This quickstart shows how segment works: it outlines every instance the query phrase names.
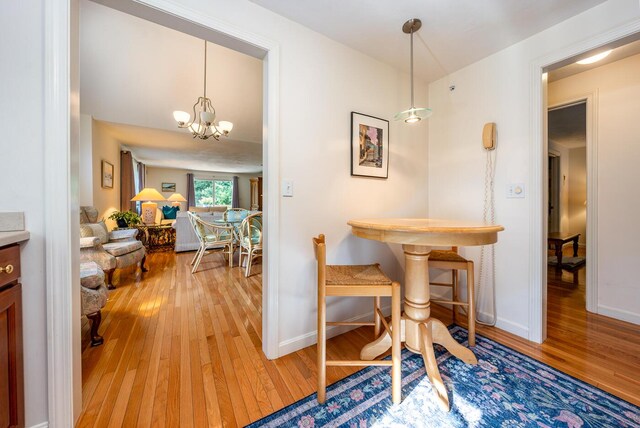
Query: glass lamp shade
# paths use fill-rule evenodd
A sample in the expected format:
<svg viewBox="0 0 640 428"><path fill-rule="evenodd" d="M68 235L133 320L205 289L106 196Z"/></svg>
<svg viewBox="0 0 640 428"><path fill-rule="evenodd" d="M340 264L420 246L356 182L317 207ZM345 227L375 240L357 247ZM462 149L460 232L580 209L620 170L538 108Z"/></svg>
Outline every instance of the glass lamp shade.
<svg viewBox="0 0 640 428"><path fill-rule="evenodd" d="M200 114L201 123L210 124L214 122L215 116L212 112L206 111L201 111Z"/></svg>
<svg viewBox="0 0 640 428"><path fill-rule="evenodd" d="M163 201L166 199L156 189L152 188L145 188L138 193L135 197L130 200L132 201Z"/></svg>
<svg viewBox="0 0 640 428"><path fill-rule="evenodd" d="M198 123L193 123L189 128L190 131L196 134L201 134L201 133L204 129L204 127Z"/></svg>
<svg viewBox="0 0 640 428"><path fill-rule="evenodd" d="M182 111L174 111L173 113L174 119L179 123L183 123L181 124L188 123L190 120L190 114L186 112Z"/></svg>
<svg viewBox="0 0 640 428"><path fill-rule="evenodd" d="M218 128L221 132L226 133L230 133L233 128L233 123L228 121L220 121L218 124Z"/></svg>
<svg viewBox="0 0 640 428"><path fill-rule="evenodd" d="M430 117L432 114L432 110L428 108L410 108L410 109L403 111L399 113L394 116L394 120L398 121L401 120L405 121L407 123L414 123L426 118Z"/></svg>

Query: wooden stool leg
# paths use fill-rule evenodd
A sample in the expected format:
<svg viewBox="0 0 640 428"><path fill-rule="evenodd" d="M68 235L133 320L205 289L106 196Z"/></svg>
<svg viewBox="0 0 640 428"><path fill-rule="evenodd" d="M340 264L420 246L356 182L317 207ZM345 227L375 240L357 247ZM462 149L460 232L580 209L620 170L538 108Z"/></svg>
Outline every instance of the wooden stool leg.
<svg viewBox="0 0 640 428"><path fill-rule="evenodd" d="M467 298L468 306L467 310L468 316L468 340L469 346L475 346L475 298L474 275L474 265L472 261L467 262Z"/></svg>
<svg viewBox="0 0 640 428"><path fill-rule="evenodd" d="M458 296L458 285L459 277L458 270L453 268L452 273L452 300L453 302L457 302L459 301ZM456 323L458 309L458 305L452 305L453 322Z"/></svg>
<svg viewBox="0 0 640 428"><path fill-rule="evenodd" d="M318 291L318 327L317 348L317 378L318 382L317 393L317 399L320 404L324 403L326 399L326 311L325 290L321 287Z"/></svg>
<svg viewBox="0 0 640 428"><path fill-rule="evenodd" d="M401 389L402 385L401 370L401 301L401 292L399 283L395 282L392 285L392 341L392 400L394 404L399 404L401 401Z"/></svg>
<svg viewBox="0 0 640 428"><path fill-rule="evenodd" d="M374 299L374 338L377 338L376 339L380 336L381 328L381 324L380 317L377 310L375 310L381 308L381 300L380 296L375 296Z"/></svg>

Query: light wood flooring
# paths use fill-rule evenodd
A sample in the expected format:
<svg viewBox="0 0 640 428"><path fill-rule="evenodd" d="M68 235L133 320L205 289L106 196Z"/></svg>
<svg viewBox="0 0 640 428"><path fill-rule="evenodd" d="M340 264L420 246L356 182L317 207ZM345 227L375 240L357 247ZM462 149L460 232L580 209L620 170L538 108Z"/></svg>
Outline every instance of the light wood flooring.
<svg viewBox="0 0 640 428"><path fill-rule="evenodd" d="M83 409L77 427L140 427L243 426L315 392L316 372L315 347L309 347L270 362L261 352L261 285L260 264L251 278L245 278L240 268L227 268L220 254L206 256L197 274L191 276L189 266L193 253L158 252L150 254L147 260L150 271L143 275L132 269L125 270L114 279L118 289L112 292L104 312L100 330L105 340L102 346L90 348L86 322L83 328ZM480 327L479 333L604 389L640 406L640 327L587 313L584 309L584 289L559 277L549 287L549 339L542 345L536 345L494 328ZM372 339L372 328L364 327L331 339L328 348L330 358L356 358L360 348ZM360 369L336 366L327 370L328 382L332 383ZM451 321L451 312L434 306L433 314L447 323Z"/></svg>

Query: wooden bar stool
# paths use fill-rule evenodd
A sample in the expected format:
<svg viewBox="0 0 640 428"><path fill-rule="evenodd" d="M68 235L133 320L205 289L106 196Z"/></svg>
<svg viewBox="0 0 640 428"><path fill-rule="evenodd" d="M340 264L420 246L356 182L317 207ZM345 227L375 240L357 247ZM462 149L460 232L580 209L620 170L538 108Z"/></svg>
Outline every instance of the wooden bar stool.
<svg viewBox="0 0 640 428"><path fill-rule="evenodd" d="M319 403L324 403L326 398L326 366L390 366L392 374L392 400L394 404L400 403L401 399L401 298L401 292L399 283L391 281L381 270L379 264L367 265L326 265L326 255L325 236L323 234L313 238L314 249L317 261L318 301L318 336L317 345L318 385L317 398ZM374 326L376 338L378 337L382 325L392 338L392 357L390 361L346 360L326 360L326 325L332 326L346 325L350 326L363 325ZM374 297L374 322L326 322L326 296L369 296ZM386 321L380 309L380 297L390 297L392 301L392 308L391 327Z"/></svg>
<svg viewBox="0 0 640 428"><path fill-rule="evenodd" d="M430 285L444 286L452 288L452 300L430 300L434 303L447 304L452 305L453 317L455 323L458 308L465 309L468 320L468 338L469 346L475 346L475 317L474 284L474 262L459 255L457 247L452 247L452 250L432 250L428 259L429 267L446 270L451 270L452 278L452 283L442 283L430 282ZM460 301L458 294L459 270L466 270L467 274L467 302Z"/></svg>

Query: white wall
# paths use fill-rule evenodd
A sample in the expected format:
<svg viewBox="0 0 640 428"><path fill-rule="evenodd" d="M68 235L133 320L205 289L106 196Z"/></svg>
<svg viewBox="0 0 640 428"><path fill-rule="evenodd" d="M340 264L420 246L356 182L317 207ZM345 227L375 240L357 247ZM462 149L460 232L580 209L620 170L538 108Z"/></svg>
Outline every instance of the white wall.
<svg viewBox="0 0 640 428"><path fill-rule="evenodd" d="M435 110L429 125L429 216L444 217L482 219L484 155L481 145L482 126L486 122L496 122L498 131L497 166L495 183L497 222L505 227L496 246L496 279L498 326L523 337L529 337L529 276L532 272L530 232L531 222L529 191L524 199L507 199L505 194L507 183L530 183L532 157L541 155L532 153L530 140L532 111L531 68L534 60L639 18L638 2L634 0L617 0L604 3L450 75L429 85L429 105ZM617 290L615 298L625 298L628 306L636 305L639 299L631 297L632 289L622 287ZM618 222L600 228L600 233L619 234L610 229L618 227ZM479 249L467 249L467 253L479 262ZM622 284L624 279L618 274L607 280ZM629 252L616 262L619 267L634 252ZM629 243L616 251L626 250L637 240L627 239ZM628 149L627 160L633 159L634 149ZM452 93L447 88L453 83L457 86ZM625 91L618 94L629 100L629 95ZM634 181L623 173L628 182ZM603 284L602 293L609 288ZM604 176L601 185L609 180ZM602 207L607 203L601 200ZM602 248L600 254L606 253Z"/></svg>
<svg viewBox="0 0 640 428"><path fill-rule="evenodd" d="M93 150L92 119L90 115L80 115L80 133L79 144L80 148L79 159L79 178L78 182L79 192L79 200L80 206L89 206L93 205Z"/></svg>
<svg viewBox="0 0 640 428"><path fill-rule="evenodd" d="M120 154L121 146L120 142L111 135L105 128L105 124L96 120L92 120L92 144L93 206L97 208L99 213L99 219L104 218L107 225L110 229L116 226L115 221L107 219L112 212L120 210L120 190L121 186L120 169ZM113 188L102 188L102 161L105 160L114 165Z"/></svg>
<svg viewBox="0 0 640 428"><path fill-rule="evenodd" d="M640 286L635 279L634 265L640 256L640 249L637 244L640 240L640 229L637 225L637 214L640 210L640 191L638 187L638 161L640 157L640 122L638 118L640 111L640 54L607 65L554 82L549 85L549 103L555 103L591 92L597 93L597 129L598 231L597 235L598 255L598 312L606 315L640 324Z"/></svg>
<svg viewBox="0 0 640 428"><path fill-rule="evenodd" d="M187 195L187 173L193 173L195 178L208 179L216 179L231 180L234 175L238 176L239 188L239 197L240 207L249 209L250 205L250 186L249 179L257 175L247 174L231 174L218 172L196 171L179 169L152 167L146 167L146 186L154 188L161 192L161 184L164 182L176 183L176 192L182 194L186 199ZM181 210L187 210L186 202L181 204ZM163 196L168 197L173 193L163 193ZM160 202L157 206L161 207Z"/></svg>
<svg viewBox="0 0 640 428"><path fill-rule="evenodd" d="M586 152L586 147L569 149L568 202L568 208L569 224L568 231L571 233L580 233L579 243L585 246L587 241L586 228L586 215L587 185Z"/></svg>
<svg viewBox="0 0 640 428"><path fill-rule="evenodd" d="M2 61L0 72L0 182L3 183L0 201L0 211L25 211L26 225L31 234L31 239L22 246L23 320L24 373L26 426L31 426L47 420L47 379L45 257L43 200L44 132L42 123L44 99L44 49L43 12L44 4L42 0L26 0L18 2L3 2L0 8L0 25L2 36L0 40L0 57Z"/></svg>

